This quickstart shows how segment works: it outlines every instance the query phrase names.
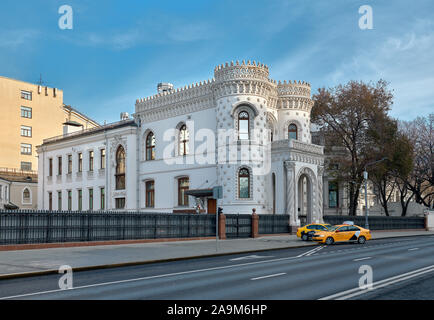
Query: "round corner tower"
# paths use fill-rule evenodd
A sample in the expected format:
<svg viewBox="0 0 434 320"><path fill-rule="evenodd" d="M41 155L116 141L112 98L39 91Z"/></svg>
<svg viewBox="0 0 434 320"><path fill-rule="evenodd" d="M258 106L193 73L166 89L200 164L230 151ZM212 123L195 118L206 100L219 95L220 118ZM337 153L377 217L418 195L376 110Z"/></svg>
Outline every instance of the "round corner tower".
<svg viewBox="0 0 434 320"><path fill-rule="evenodd" d="M309 83L303 81L283 82L279 81L276 87L277 95L277 103L276 107L278 115L277 120L278 134L279 140L289 139L291 134L297 140L307 143L311 143L310 122L311 110L313 106L313 102L311 98L311 87Z"/></svg>
<svg viewBox="0 0 434 320"><path fill-rule="evenodd" d="M225 213L252 213L252 208L255 208L257 213L266 213L267 198L264 191L266 187L267 169L263 167L266 162L263 146L267 143L267 113L268 97L272 94L273 84L269 79L269 71L267 66L260 63L239 61L217 66L214 71L215 82L213 88L216 106L217 152L217 184L223 186L223 199L220 201Z"/></svg>

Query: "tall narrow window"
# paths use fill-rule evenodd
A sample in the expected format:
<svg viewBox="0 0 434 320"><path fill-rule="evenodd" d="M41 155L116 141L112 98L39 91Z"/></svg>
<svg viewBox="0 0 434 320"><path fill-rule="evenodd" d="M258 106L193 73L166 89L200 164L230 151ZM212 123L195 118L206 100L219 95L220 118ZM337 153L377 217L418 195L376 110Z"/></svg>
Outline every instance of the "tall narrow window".
<svg viewBox="0 0 434 320"><path fill-rule="evenodd" d="M91 187L89 190L89 210L92 211L93 211L93 190Z"/></svg>
<svg viewBox="0 0 434 320"><path fill-rule="evenodd" d="M48 175L51 177L53 174L53 160L51 157L49 160L49 170Z"/></svg>
<svg viewBox="0 0 434 320"><path fill-rule="evenodd" d="M72 209L72 191L70 190L68 190L68 210L71 211Z"/></svg>
<svg viewBox="0 0 434 320"><path fill-rule="evenodd" d="M239 172L238 178L239 194L239 198L250 198L250 174L248 169L246 168L242 168Z"/></svg>
<svg viewBox="0 0 434 320"><path fill-rule="evenodd" d="M72 172L72 155L68 155L68 174L71 174Z"/></svg>
<svg viewBox="0 0 434 320"><path fill-rule="evenodd" d="M82 195L83 197L82 191L80 188L78 191L78 211L81 211L82 209L82 198L83 200Z"/></svg>
<svg viewBox="0 0 434 320"><path fill-rule="evenodd" d="M106 151L105 149L101 149L100 152L100 167L101 169L105 169L106 155Z"/></svg>
<svg viewBox="0 0 434 320"><path fill-rule="evenodd" d="M188 147L189 139L189 132L186 125L185 124L181 126L179 133L179 155L185 155L189 154L189 145Z"/></svg>
<svg viewBox="0 0 434 320"><path fill-rule="evenodd" d="M338 187L338 183L335 181L330 181L329 184L329 208L337 208L339 205L339 199L338 194L339 192Z"/></svg>
<svg viewBox="0 0 434 320"><path fill-rule="evenodd" d="M146 160L154 160L155 158L155 137L154 133L151 132L147 135L146 140Z"/></svg>
<svg viewBox="0 0 434 320"><path fill-rule="evenodd" d="M123 147L119 146L116 153L116 172L115 176L116 184L116 190L124 190L125 188L125 151Z"/></svg>
<svg viewBox="0 0 434 320"><path fill-rule="evenodd" d="M62 175L62 158L60 155L58 158L58 175Z"/></svg>
<svg viewBox="0 0 434 320"><path fill-rule="evenodd" d="M105 210L105 189L106 188L102 187L100 189L100 206L101 210Z"/></svg>
<svg viewBox="0 0 434 320"><path fill-rule="evenodd" d="M94 153L93 151L89 151L89 171L93 171L94 165Z"/></svg>
<svg viewBox="0 0 434 320"><path fill-rule="evenodd" d="M62 191L59 191L57 192L58 196L58 211L61 211L62 209Z"/></svg>
<svg viewBox="0 0 434 320"><path fill-rule="evenodd" d="M297 126L294 124L290 124L288 128L288 138L291 139L297 140L298 139Z"/></svg>
<svg viewBox="0 0 434 320"><path fill-rule="evenodd" d="M238 115L238 132L239 140L248 140L249 138L249 115L247 111L241 111Z"/></svg>
<svg viewBox="0 0 434 320"><path fill-rule="evenodd" d="M154 187L154 181L147 181L146 184L146 207L150 208L154 207L154 196L155 192Z"/></svg>
<svg viewBox="0 0 434 320"><path fill-rule="evenodd" d="M182 178L178 179L178 205L181 206L188 206L189 202L188 199L188 195L185 193L188 189L189 191L189 178Z"/></svg>
<svg viewBox="0 0 434 320"><path fill-rule="evenodd" d="M78 172L82 172L83 168L83 155L84 154L80 153L78 155Z"/></svg>
<svg viewBox="0 0 434 320"><path fill-rule="evenodd" d="M50 211L52 211L52 192L48 192L48 203L49 201L48 206Z"/></svg>

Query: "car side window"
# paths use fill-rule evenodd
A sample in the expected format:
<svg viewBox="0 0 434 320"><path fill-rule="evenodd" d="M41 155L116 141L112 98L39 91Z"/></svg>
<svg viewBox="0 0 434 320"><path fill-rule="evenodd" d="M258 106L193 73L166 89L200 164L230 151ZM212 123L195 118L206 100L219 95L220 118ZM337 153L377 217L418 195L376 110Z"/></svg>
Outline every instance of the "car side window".
<svg viewBox="0 0 434 320"><path fill-rule="evenodd" d="M323 230L323 231L327 230L324 226L318 225L318 230Z"/></svg>
<svg viewBox="0 0 434 320"><path fill-rule="evenodd" d="M316 226L315 225L311 225L307 227L307 229L312 230L317 229L315 228Z"/></svg>
<svg viewBox="0 0 434 320"><path fill-rule="evenodd" d="M342 226L339 230L341 231L339 232L345 232L349 231L349 229L350 227L345 226L343 228Z"/></svg>
<svg viewBox="0 0 434 320"><path fill-rule="evenodd" d="M360 231L360 229L356 227L352 226L351 228L350 226L350 231Z"/></svg>

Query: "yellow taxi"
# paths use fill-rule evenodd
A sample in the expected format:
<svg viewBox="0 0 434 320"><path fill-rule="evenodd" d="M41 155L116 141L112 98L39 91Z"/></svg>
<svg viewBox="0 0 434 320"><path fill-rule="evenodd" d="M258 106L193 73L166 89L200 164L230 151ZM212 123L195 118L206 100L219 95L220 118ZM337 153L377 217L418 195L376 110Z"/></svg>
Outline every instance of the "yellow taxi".
<svg viewBox="0 0 434 320"><path fill-rule="evenodd" d="M310 240L313 234L318 231L325 231L329 229L327 228L333 227L329 224L309 224L304 226L297 229L297 237L301 238L304 241Z"/></svg>
<svg viewBox="0 0 434 320"><path fill-rule="evenodd" d="M371 239L371 233L369 229L366 229L356 225L341 224L343 225L336 225L329 228L325 231L318 231L312 236L312 240L320 243L324 243L330 245L336 242L357 242L362 244Z"/></svg>

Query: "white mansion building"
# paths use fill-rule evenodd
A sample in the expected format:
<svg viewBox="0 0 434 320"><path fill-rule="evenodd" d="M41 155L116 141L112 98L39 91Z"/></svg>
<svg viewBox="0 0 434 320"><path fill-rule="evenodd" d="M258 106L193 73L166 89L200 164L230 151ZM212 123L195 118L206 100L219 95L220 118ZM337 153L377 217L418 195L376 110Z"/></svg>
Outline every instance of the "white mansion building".
<svg viewBox="0 0 434 320"><path fill-rule="evenodd" d="M305 82L289 81L279 82L270 79L268 66L259 63L245 61L216 66L213 79L178 89L167 83L158 85L158 94L136 101L133 119L127 117L119 122L88 130L66 133L62 136L46 139L39 149L38 209L51 210L137 210L147 212L190 212L213 213L220 207L227 213L252 214L252 209L261 214L289 214L292 227L299 225L299 215L307 216L308 222L321 222L323 215L323 197L327 194L323 189L324 155L322 146L311 144L310 114L313 104L310 85ZM220 185L223 191L221 199L213 200L212 189Z"/></svg>

